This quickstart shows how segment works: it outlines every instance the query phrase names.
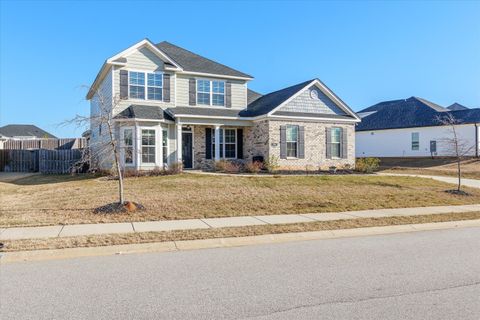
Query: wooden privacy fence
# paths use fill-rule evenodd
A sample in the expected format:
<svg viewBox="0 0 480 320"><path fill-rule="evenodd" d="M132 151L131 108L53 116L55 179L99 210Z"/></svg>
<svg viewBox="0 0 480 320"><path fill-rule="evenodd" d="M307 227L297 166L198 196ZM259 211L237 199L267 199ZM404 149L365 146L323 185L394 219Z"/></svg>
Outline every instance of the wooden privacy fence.
<svg viewBox="0 0 480 320"><path fill-rule="evenodd" d="M62 150L69 149L82 149L86 147L86 138L67 138L63 139L45 138L41 139L21 140L8 140L3 143L3 149L13 149L17 150L34 149Z"/></svg>
<svg viewBox="0 0 480 320"><path fill-rule="evenodd" d="M83 150L79 149L63 150L50 150L41 149L37 150L0 150L0 171L9 172L38 172L48 174L59 174L70 173L75 165L82 159Z"/></svg>

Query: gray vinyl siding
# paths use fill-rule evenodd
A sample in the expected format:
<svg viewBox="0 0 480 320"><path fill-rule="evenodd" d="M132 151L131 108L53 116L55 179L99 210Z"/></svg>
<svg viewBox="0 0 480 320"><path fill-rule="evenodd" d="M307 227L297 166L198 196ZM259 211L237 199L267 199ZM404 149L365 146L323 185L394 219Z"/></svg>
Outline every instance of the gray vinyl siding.
<svg viewBox="0 0 480 320"><path fill-rule="evenodd" d="M102 82L99 85L97 92L93 96L90 102L90 116L93 118L99 114L101 108L109 108L112 101L112 74L111 70L109 70ZM95 155L99 152L99 146L103 144L107 139L107 128L103 124L101 137L100 134L99 122L91 118L90 123L91 136L90 145L91 153L94 159ZM103 160L101 164L97 160L97 164L102 166L102 168L109 167L110 165L111 159Z"/></svg>
<svg viewBox="0 0 480 320"><path fill-rule="evenodd" d="M232 108L242 109L246 108L247 100L247 87L245 81L229 80L231 83L231 96ZM195 76L183 75L177 75L177 94L176 92L177 100L177 106L189 106L189 78L196 78ZM208 77L204 79L209 79ZM222 80L227 81L227 79Z"/></svg>
<svg viewBox="0 0 480 320"><path fill-rule="evenodd" d="M330 114L343 115L347 114L342 110L330 99L319 89L314 85L313 86L305 90L298 96L291 101L286 105L282 107L279 111L310 113ZM315 90L317 93L318 99L312 99L310 91Z"/></svg>

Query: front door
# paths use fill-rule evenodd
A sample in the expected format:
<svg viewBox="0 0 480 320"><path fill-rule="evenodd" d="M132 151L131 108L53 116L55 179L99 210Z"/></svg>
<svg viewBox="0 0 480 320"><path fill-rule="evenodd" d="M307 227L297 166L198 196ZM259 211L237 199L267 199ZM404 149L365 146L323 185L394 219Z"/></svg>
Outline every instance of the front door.
<svg viewBox="0 0 480 320"><path fill-rule="evenodd" d="M193 167L193 151L192 149L193 145L192 132L182 132L182 155L184 168L188 169L192 169Z"/></svg>

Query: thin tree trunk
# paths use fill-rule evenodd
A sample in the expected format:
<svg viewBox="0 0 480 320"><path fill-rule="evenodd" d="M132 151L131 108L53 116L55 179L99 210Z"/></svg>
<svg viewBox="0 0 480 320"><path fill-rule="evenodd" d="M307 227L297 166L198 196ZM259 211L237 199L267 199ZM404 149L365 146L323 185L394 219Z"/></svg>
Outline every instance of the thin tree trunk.
<svg viewBox="0 0 480 320"><path fill-rule="evenodd" d="M458 139L455 127L456 126L452 125L452 128L454 136L455 153L457 158L457 166L458 182L457 191L460 192L461 190L461 158L459 150Z"/></svg>
<svg viewBox="0 0 480 320"><path fill-rule="evenodd" d="M111 122L108 119L107 124L109 132L110 140L114 155L115 167L115 168L117 172L119 184L119 203L122 204L124 203L123 176L122 175L121 169L118 152L115 141Z"/></svg>

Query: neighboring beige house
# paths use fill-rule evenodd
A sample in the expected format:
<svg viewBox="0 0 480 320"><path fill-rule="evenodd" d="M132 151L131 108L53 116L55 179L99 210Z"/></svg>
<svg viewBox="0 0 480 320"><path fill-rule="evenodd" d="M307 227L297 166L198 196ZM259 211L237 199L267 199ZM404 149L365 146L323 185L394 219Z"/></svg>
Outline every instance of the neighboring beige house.
<svg viewBox="0 0 480 320"><path fill-rule="evenodd" d="M182 162L186 169L210 169L217 159L242 159L246 161L276 157L281 168L299 170L349 166L353 166L355 157L355 124L361 120L349 107L318 79L311 80L261 96L247 87L254 77L203 57L167 42L155 44L145 39L105 61L86 97L91 101L91 114L95 116L106 101L115 119L115 134L120 139L122 164L127 168L146 170L167 165L176 162ZM92 121L90 129L90 145L93 150L107 134L106 129ZM112 165L111 157L105 156L97 159L99 167L108 168Z"/></svg>

